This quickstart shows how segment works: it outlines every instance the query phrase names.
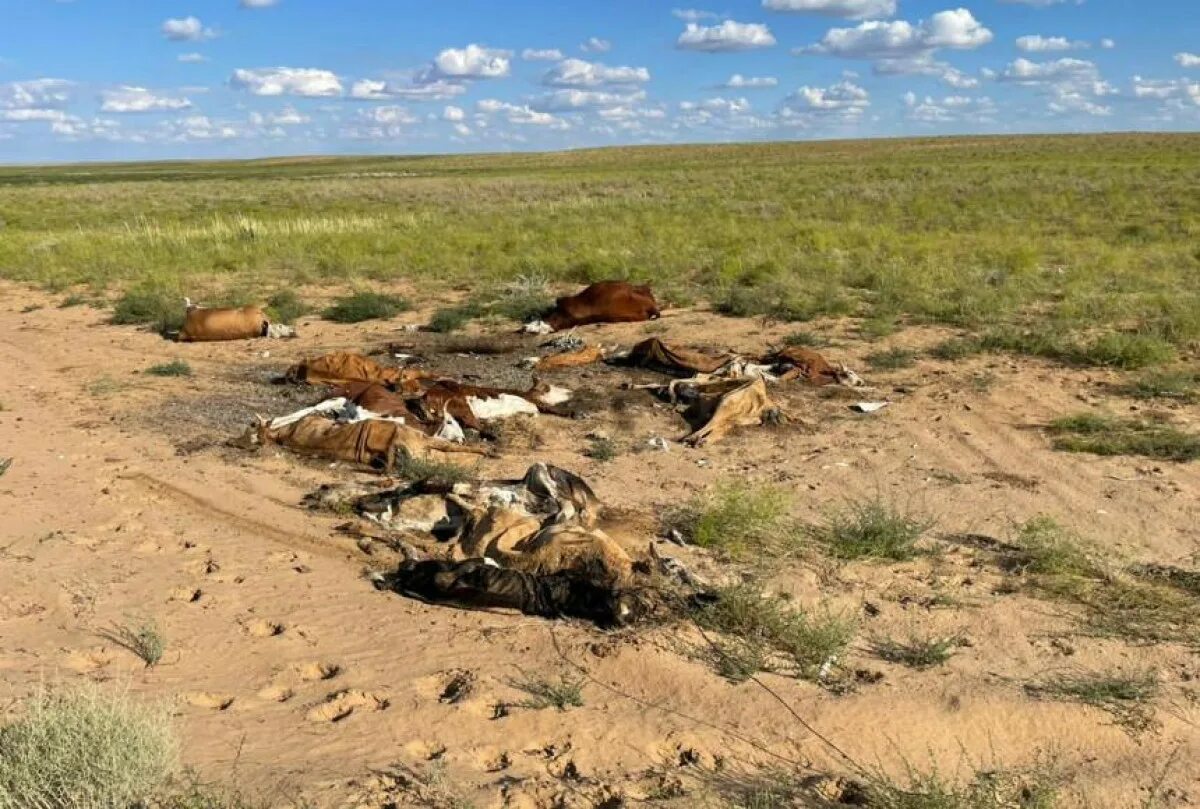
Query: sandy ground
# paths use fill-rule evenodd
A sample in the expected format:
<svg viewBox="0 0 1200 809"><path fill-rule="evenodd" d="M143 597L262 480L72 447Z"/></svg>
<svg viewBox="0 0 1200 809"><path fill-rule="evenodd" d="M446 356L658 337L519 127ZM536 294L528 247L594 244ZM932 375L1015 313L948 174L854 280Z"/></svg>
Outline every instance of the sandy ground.
<svg viewBox="0 0 1200 809"><path fill-rule="evenodd" d="M90 678L177 706L188 762L205 778L319 806L599 807L676 797L676 805L697 805L710 794L703 771L739 772L779 765L842 773L845 764L756 683L728 683L687 649L691 635L679 626L604 633L587 625L431 606L372 589L363 572L384 563L335 530L346 518L307 511L300 500L322 482L374 479L372 473L298 459L274 450L253 454L226 446L255 412L279 414L319 399L319 393L269 384L290 362L326 350L432 339L399 330L428 312L352 327L302 320L299 340L180 346L135 328L111 326L91 307L58 309L53 297L5 284L0 287L0 455L15 459L0 485L0 708L50 684ZM938 557L903 564L788 564L773 581L803 604L827 604L860 617L859 635L846 666L883 676L844 695L779 675L762 675L770 689L854 760L895 773L934 766L947 776L1052 760L1067 782L1064 806L1138 806L1157 782L1163 806L1200 804L1200 658L1182 645L1136 645L1080 635L1062 605L1004 591L1001 574L976 551L946 541ZM893 406L874 416L855 416L843 400L797 386L778 392L787 409L808 424L744 431L713 448L623 453L607 464L582 456L586 433L601 428L627 448L686 433L680 418L647 396L574 422L542 416L538 450L515 448L483 465L485 475L518 476L536 459L582 473L605 502L641 520L650 542L655 513L724 477L771 481L794 492L797 516L814 517L847 497L879 493L936 515L934 538L967 532L1005 537L1014 522L1049 513L1124 559L1193 566L1200 547L1200 467L1055 453L1040 427L1055 416L1099 406L1120 413L1132 404L1104 393L1113 376L1024 360L986 357L867 375ZM1022 687L1046 673L1093 670L1156 671L1162 685L1152 730L1132 735L1094 707L1030 699ZM759 351L788 328L682 310L650 328L668 340ZM946 665L921 672L882 662L869 652L871 637L961 633L966 642ZM494 706L526 697L511 684L525 674L551 677L585 671L584 706L567 711L515 709L497 719ZM169 640L164 660L153 669L104 637L104 631L138 616L154 618ZM869 346L837 324L809 324L837 341L824 353L861 369ZM567 375L572 387L611 393L622 375L600 367ZM588 327L586 337L607 345L644 339L646 325ZM139 372L175 357L192 364L193 378L160 379ZM908 329L881 344L926 347L948 333ZM509 374L518 354L456 361ZM464 671L474 685L464 700L442 701L447 685ZM1198 421L1195 406L1175 406L1170 415L1184 425ZM703 553L683 554L698 569L721 572Z"/></svg>

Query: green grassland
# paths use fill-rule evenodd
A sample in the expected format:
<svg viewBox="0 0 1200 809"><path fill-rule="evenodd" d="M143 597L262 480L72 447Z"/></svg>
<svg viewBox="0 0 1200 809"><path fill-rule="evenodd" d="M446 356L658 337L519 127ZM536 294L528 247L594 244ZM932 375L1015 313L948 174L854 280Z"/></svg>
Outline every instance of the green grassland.
<svg viewBox="0 0 1200 809"><path fill-rule="evenodd" d="M877 334L898 321L947 323L982 332L1004 328L1006 347L1038 353L1116 331L1179 348L1200 336L1200 135L1114 135L1102 136L1006 137L628 148L544 154L421 157L328 158L0 168L0 276L63 290L83 284L109 296L131 288L171 294L202 291L211 298L264 299L286 284L351 285L398 279L480 286L521 276L578 282L614 277L650 280L675 304L706 300L729 314L766 314L795 322L826 314L866 318Z"/></svg>

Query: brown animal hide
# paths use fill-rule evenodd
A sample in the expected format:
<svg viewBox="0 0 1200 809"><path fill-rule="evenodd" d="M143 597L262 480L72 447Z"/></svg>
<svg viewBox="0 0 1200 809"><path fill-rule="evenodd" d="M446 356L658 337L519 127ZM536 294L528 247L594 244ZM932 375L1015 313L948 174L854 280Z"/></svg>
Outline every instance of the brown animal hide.
<svg viewBox="0 0 1200 809"><path fill-rule="evenodd" d="M780 380L784 381L799 378L812 384L820 386L838 384L842 381L845 372L830 363L819 353L810 349L798 346L785 348L770 355L764 360L766 364L774 365L782 370Z"/></svg>
<svg viewBox="0 0 1200 809"><path fill-rule="evenodd" d="M313 385L324 384L343 386L358 382L373 383L402 390L413 385L414 381L421 378L424 374L413 369L385 367L362 355L346 352L337 352L313 359L303 361L289 369L286 376L288 381Z"/></svg>
<svg viewBox="0 0 1200 809"><path fill-rule="evenodd" d="M515 570L496 567L478 558L460 562L427 561L405 561L392 576L384 579L382 584L400 593L433 602L449 602L476 608L501 608L518 610L527 615L549 618L576 617L593 621L603 627L624 625L641 617L640 603L634 595L597 583L585 574L567 572L548 575L537 575Z"/></svg>
<svg viewBox="0 0 1200 809"><path fill-rule="evenodd" d="M603 358L603 351L597 346L589 346L575 351L565 352L547 356L540 359L534 368L539 371L547 371L584 366L600 362Z"/></svg>
<svg viewBox="0 0 1200 809"><path fill-rule="evenodd" d="M227 341L257 338L265 336L269 325L265 314L261 308L253 306L234 308L209 309L196 306L188 306L185 321L177 339L182 342Z"/></svg>
<svg viewBox="0 0 1200 809"><path fill-rule="evenodd" d="M504 395L515 396L527 400L541 412L556 415L565 415L569 412L562 407L545 404L538 398L550 390L548 385L537 383L527 391L509 390L464 384L451 379L438 379L421 381L422 392L414 398L415 412L419 413L423 421L441 420L441 414L447 412L465 427L477 430L482 429L482 423L472 410L468 399L494 399Z"/></svg>
<svg viewBox="0 0 1200 809"><path fill-rule="evenodd" d="M337 422L319 415L312 415L273 431L266 422L258 427L258 440L261 445L276 444L299 453L382 468L390 473L394 463L396 452L401 451L416 457L427 457L430 452L486 454L486 449L462 446L428 436L416 429L390 421L370 420L346 424Z"/></svg>
<svg viewBox="0 0 1200 809"><path fill-rule="evenodd" d="M621 364L633 367L641 367L659 371L682 377L688 377L698 374L712 374L735 358L731 354L714 355L670 346L657 338L650 338L634 346L627 357L621 360Z"/></svg>
<svg viewBox="0 0 1200 809"><path fill-rule="evenodd" d="M362 408L384 417L405 417L411 415L406 398L377 383L361 382L352 382L343 386L338 390L338 394Z"/></svg>
<svg viewBox="0 0 1200 809"><path fill-rule="evenodd" d="M576 295L558 298L554 309L544 320L556 331L578 326L599 323L638 322L657 318L661 312L649 286L637 286L620 280L594 283Z"/></svg>
<svg viewBox="0 0 1200 809"><path fill-rule="evenodd" d="M759 378L719 395L714 402L707 402L712 408L712 414L703 426L685 438L684 442L693 446L700 446L721 441L734 427L760 425L772 412L779 413L768 395L765 381Z"/></svg>

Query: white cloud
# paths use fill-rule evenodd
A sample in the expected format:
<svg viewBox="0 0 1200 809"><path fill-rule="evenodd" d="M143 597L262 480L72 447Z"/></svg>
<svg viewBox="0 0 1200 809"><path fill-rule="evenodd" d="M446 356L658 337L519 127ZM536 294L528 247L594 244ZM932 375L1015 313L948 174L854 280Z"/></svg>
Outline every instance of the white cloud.
<svg viewBox="0 0 1200 809"><path fill-rule="evenodd" d="M535 110L527 105L517 105L492 99L483 99L476 104L479 111L486 114L502 114L509 123L527 125L542 126L562 130L570 128L570 124L565 120L549 113Z"/></svg>
<svg viewBox="0 0 1200 809"><path fill-rule="evenodd" d="M183 63L195 64L207 62L208 58L200 53L191 52L193 53L185 53L177 55L177 61Z"/></svg>
<svg viewBox="0 0 1200 809"><path fill-rule="evenodd" d="M759 89L776 87L778 84L778 79L771 77L748 77L741 74L734 74L721 86L730 89Z"/></svg>
<svg viewBox="0 0 1200 809"><path fill-rule="evenodd" d="M162 34L169 40L176 41L200 41L215 38L218 34L214 29L206 28L199 19L193 16L183 18L174 18L165 20L161 27Z"/></svg>
<svg viewBox="0 0 1200 809"><path fill-rule="evenodd" d="M720 15L712 12L694 9L686 9L676 8L671 11L673 16L686 22L701 22L707 20L713 20L720 19Z"/></svg>
<svg viewBox="0 0 1200 809"><path fill-rule="evenodd" d="M1147 79L1140 76L1133 76L1133 83L1134 96L1139 99L1164 100L1172 99L1183 100L1189 100L1200 107L1200 82L1192 82L1186 79Z"/></svg>
<svg viewBox="0 0 1200 809"><path fill-rule="evenodd" d="M277 5L280 0L239 0L239 7L251 9L268 8Z"/></svg>
<svg viewBox="0 0 1200 809"><path fill-rule="evenodd" d="M1027 85L1047 84L1069 82L1091 82L1097 80L1099 76L1096 66L1093 62L1072 58L1063 58L1047 62L1034 62L1020 57L1008 65L1002 73L996 78L1001 81Z"/></svg>
<svg viewBox="0 0 1200 809"><path fill-rule="evenodd" d="M250 122L256 126L293 126L311 123L311 118L301 113L293 107L288 106L276 113L266 113L252 112L249 117Z"/></svg>
<svg viewBox="0 0 1200 809"><path fill-rule="evenodd" d="M408 125L417 123L419 119L412 115L406 108L399 106L380 106L358 111L358 117L363 120L372 123L388 126Z"/></svg>
<svg viewBox="0 0 1200 809"><path fill-rule="evenodd" d="M1110 38L1102 38L1099 42L1100 48L1108 50L1116 47L1116 41Z"/></svg>
<svg viewBox="0 0 1200 809"><path fill-rule="evenodd" d="M776 44L776 40L766 25L754 23L741 23L731 20L727 20L718 25L712 26L702 26L695 23L688 23L686 30L677 39L677 47L684 50L692 50L706 52L734 52L771 47Z"/></svg>
<svg viewBox="0 0 1200 809"><path fill-rule="evenodd" d="M543 84L553 87L594 87L609 84L636 84L650 81L650 73L646 67L611 67L598 63L575 59L567 59L548 71L543 78Z"/></svg>
<svg viewBox="0 0 1200 809"><path fill-rule="evenodd" d="M979 80L942 61L935 60L928 53L909 58L878 59L873 65L873 72L878 75L921 75L935 77L949 86L959 89L970 89L979 86Z"/></svg>
<svg viewBox="0 0 1200 809"><path fill-rule="evenodd" d="M442 119L446 121L457 122L463 121L465 118L465 111L461 108L456 106L448 105L443 109Z"/></svg>
<svg viewBox="0 0 1200 809"><path fill-rule="evenodd" d="M1174 54L1174 61L1183 68L1196 68L1200 67L1200 55L1184 52Z"/></svg>
<svg viewBox="0 0 1200 809"><path fill-rule="evenodd" d="M1085 41L1073 41L1061 36L1045 37L1038 35L1026 35L1016 39L1016 47L1023 52L1040 52L1063 51L1078 49L1086 49L1091 46Z"/></svg>
<svg viewBox="0 0 1200 809"><path fill-rule="evenodd" d="M573 89L566 89L544 94L529 102L534 109L550 112L562 112L619 107L643 101L646 96L645 91L597 91Z"/></svg>
<svg viewBox="0 0 1200 809"><path fill-rule="evenodd" d="M40 108L65 106L70 100L70 91L74 84L66 80L50 78L41 78L32 80L4 83L0 83L0 108Z"/></svg>
<svg viewBox="0 0 1200 809"><path fill-rule="evenodd" d="M861 116L870 104L868 92L863 88L845 80L826 88L805 86L788 96L782 103L781 111L787 111L793 114L833 114L844 117L853 118Z"/></svg>
<svg viewBox="0 0 1200 809"><path fill-rule="evenodd" d="M810 53L858 59L909 59L929 56L938 49L945 48L965 50L978 48L994 39L992 32L975 19L969 10L960 8L935 13L930 18L915 25L906 21L866 21L854 28L837 28L829 30L818 44L800 49L796 53Z"/></svg>
<svg viewBox="0 0 1200 809"><path fill-rule="evenodd" d="M564 54L558 49L532 49L528 48L522 51L522 59L526 61L559 61L564 58Z"/></svg>
<svg viewBox="0 0 1200 809"><path fill-rule="evenodd" d="M856 19L874 19L893 16L897 10L896 0L763 0L763 8L779 12L805 12Z"/></svg>
<svg viewBox="0 0 1200 809"><path fill-rule="evenodd" d="M365 79L354 82L349 95L351 99L369 101L399 99L414 101L439 101L454 98L466 92L466 87L461 83L439 80L402 84L380 80Z"/></svg>
<svg viewBox="0 0 1200 809"><path fill-rule="evenodd" d="M424 75L424 79L490 79L507 77L510 72L510 52L488 48L475 44L470 44L461 49L449 48L441 51L433 61L432 72Z"/></svg>
<svg viewBox="0 0 1200 809"><path fill-rule="evenodd" d="M612 50L612 43L608 40L597 37L592 37L580 45L581 50L587 53L606 53Z"/></svg>
<svg viewBox="0 0 1200 809"><path fill-rule="evenodd" d="M243 89L257 96L272 96L291 95L305 97L327 97L340 95L343 89L340 79L332 71L310 68L273 67L275 68L236 69L230 79L230 85L236 89Z"/></svg>
<svg viewBox="0 0 1200 809"><path fill-rule="evenodd" d="M114 90L101 92L101 111L112 113L135 113L169 111L177 111L191 108L192 103L188 98L159 95L146 88L131 86L124 86Z"/></svg>
<svg viewBox="0 0 1200 809"><path fill-rule="evenodd" d="M75 120L77 119L61 110L44 108L17 108L0 110L0 121L13 122L49 122Z"/></svg>
<svg viewBox="0 0 1200 809"><path fill-rule="evenodd" d="M925 95L923 101L910 91L903 96L903 102L906 108L906 118L922 123L937 124L966 120L981 123L994 123L994 116L997 111L996 105L990 97L946 96L940 99Z"/></svg>

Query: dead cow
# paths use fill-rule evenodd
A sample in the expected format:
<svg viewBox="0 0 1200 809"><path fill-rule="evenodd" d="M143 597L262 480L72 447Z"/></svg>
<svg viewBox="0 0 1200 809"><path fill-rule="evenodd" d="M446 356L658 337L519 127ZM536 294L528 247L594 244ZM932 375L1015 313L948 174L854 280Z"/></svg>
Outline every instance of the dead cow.
<svg viewBox="0 0 1200 809"><path fill-rule="evenodd" d="M864 383L857 374L841 363L830 363L819 353L807 348L796 346L776 351L764 359L765 363L773 366L780 375L780 382L798 378L818 386L839 384L849 387L859 387Z"/></svg>
<svg viewBox="0 0 1200 809"><path fill-rule="evenodd" d="M179 341L186 342L230 341L266 337L270 324L263 310L255 306L247 306L239 308L204 308L196 305L185 299L186 311L185 322L178 336Z"/></svg>
<svg viewBox="0 0 1200 809"><path fill-rule="evenodd" d="M399 451L415 457L426 457L430 452L487 454L486 449L463 446L437 438L430 438L420 431L394 421L370 420L348 423L340 423L320 415L310 415L280 427L272 428L269 422L260 418L255 435L259 445L277 444L301 454L305 454L381 468L390 475Z"/></svg>
<svg viewBox="0 0 1200 809"><path fill-rule="evenodd" d="M702 395L698 403L700 409L712 412L701 428L684 438L684 442L692 446L701 446L720 441L735 427L758 425L767 422L781 421L785 418L769 397L765 382L761 377L722 393Z"/></svg>
<svg viewBox="0 0 1200 809"><path fill-rule="evenodd" d="M525 614L549 618L576 617L592 621L603 627L620 626L634 621L641 612L638 600L630 593L599 584L584 574L573 572L538 575L496 566L482 559L470 559L462 562L435 561L405 561L384 584L399 593L433 602L451 602L470 607L515 609Z"/></svg>
<svg viewBox="0 0 1200 809"><path fill-rule="evenodd" d="M374 383L398 389L413 389L413 383L425 375L414 369L382 366L365 356L347 352L337 352L309 360L305 360L290 368L285 377L287 381L313 385L326 384L344 387L354 383Z"/></svg>
<svg viewBox="0 0 1200 809"><path fill-rule="evenodd" d="M637 322L656 319L660 316L660 311L650 287L645 285L635 285L621 281L606 281L593 284L576 295L558 298L554 310L543 319L551 331L557 331L597 323Z"/></svg>

